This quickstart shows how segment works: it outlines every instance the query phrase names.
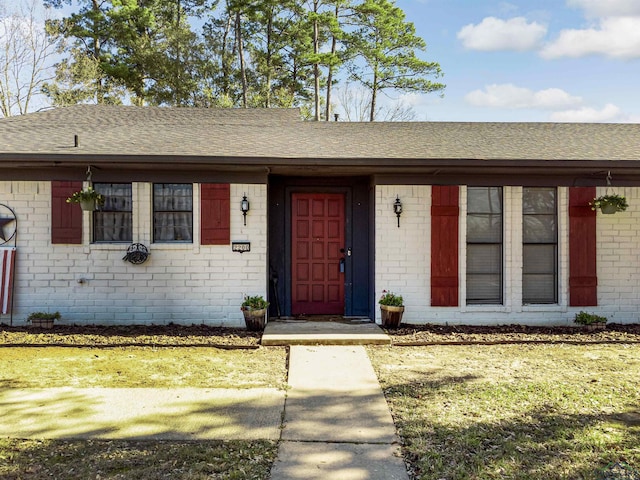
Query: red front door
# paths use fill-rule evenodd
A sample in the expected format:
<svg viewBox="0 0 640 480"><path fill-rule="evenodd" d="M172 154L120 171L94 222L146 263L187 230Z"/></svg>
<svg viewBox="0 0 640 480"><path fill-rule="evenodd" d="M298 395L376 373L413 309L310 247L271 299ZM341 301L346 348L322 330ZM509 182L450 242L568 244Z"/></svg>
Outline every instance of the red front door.
<svg viewBox="0 0 640 480"><path fill-rule="evenodd" d="M343 194L299 193L292 195L292 314L344 314L344 273L340 271L340 262L343 256L340 250L344 248L345 199Z"/></svg>

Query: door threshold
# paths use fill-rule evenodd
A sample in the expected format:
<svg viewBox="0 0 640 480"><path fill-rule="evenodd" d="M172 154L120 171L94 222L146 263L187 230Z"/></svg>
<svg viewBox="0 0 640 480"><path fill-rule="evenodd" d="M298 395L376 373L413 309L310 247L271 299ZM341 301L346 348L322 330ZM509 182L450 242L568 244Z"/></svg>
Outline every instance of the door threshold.
<svg viewBox="0 0 640 480"><path fill-rule="evenodd" d="M283 316L275 318L271 317L268 321L275 322L334 322L354 324L367 323L374 323L369 317L363 316L326 315L295 315L293 316Z"/></svg>

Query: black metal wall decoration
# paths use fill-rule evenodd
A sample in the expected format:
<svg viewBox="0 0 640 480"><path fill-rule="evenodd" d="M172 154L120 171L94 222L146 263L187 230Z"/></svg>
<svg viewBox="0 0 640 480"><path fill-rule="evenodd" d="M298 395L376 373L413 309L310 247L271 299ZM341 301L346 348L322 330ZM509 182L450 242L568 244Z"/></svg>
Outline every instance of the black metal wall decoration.
<svg viewBox="0 0 640 480"><path fill-rule="evenodd" d="M398 229L400 226L400 217L402 213L403 208L401 200L400 200L398 194L393 205L393 210L397 217L397 223Z"/></svg>
<svg viewBox="0 0 640 480"><path fill-rule="evenodd" d="M11 242L15 245L17 230L17 218L14 210L6 204L0 204L0 246L8 244Z"/></svg>
<svg viewBox="0 0 640 480"><path fill-rule="evenodd" d="M126 254L122 259L136 265L144 263L148 258L150 254L148 249L145 245L138 243L134 243L127 248Z"/></svg>

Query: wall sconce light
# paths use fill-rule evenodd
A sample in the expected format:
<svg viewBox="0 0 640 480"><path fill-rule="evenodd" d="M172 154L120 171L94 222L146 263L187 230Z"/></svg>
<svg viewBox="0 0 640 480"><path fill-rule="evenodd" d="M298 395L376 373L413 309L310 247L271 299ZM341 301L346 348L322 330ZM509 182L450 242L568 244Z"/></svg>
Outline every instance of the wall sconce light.
<svg viewBox="0 0 640 480"><path fill-rule="evenodd" d="M246 219L247 213L250 209L250 204L245 194L242 199L241 202L241 209L244 219L244 226L246 226Z"/></svg>
<svg viewBox="0 0 640 480"><path fill-rule="evenodd" d="M397 196L395 201L393 205L393 210L397 217L398 227L399 229L400 225L400 217L402 213L402 204L398 196Z"/></svg>

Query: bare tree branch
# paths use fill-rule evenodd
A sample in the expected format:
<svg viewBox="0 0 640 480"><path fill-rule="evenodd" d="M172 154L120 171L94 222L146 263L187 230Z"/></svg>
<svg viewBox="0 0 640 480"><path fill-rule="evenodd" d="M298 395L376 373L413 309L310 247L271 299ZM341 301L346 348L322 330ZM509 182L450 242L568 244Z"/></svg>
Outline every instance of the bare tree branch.
<svg viewBox="0 0 640 480"><path fill-rule="evenodd" d="M45 21L47 12L43 9L39 0L23 0L12 13L5 9L0 10L0 112L4 117L27 113L33 108L35 99L40 96L42 85L52 78L52 57L55 53L55 39L48 36L45 31Z"/></svg>
<svg viewBox="0 0 640 480"><path fill-rule="evenodd" d="M371 91L351 82L346 82L344 86L338 90L338 105L344 114L346 121L353 122L363 122L371 120ZM400 99L393 99L387 95L388 101L382 105L378 104L372 118L377 121L389 121L393 122L412 121L416 119L416 113L413 107Z"/></svg>

